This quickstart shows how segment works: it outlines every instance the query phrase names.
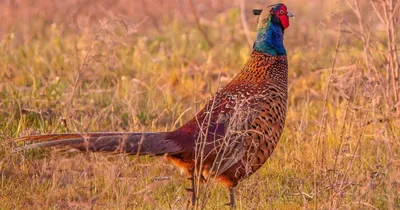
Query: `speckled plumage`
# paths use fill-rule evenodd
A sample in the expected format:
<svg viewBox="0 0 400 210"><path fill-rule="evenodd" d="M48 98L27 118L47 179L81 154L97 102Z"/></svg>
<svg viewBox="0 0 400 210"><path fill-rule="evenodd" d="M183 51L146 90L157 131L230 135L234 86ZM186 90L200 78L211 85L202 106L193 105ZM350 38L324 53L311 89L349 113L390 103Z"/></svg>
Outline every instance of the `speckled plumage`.
<svg viewBox="0 0 400 210"><path fill-rule="evenodd" d="M276 4L263 11L259 19L257 39L249 59L242 70L230 83L220 90L206 103L204 107L197 115L175 131L150 133L79 133L55 134L21 137L18 141L40 141L15 149L17 151L42 147L59 146L67 146L83 150L88 150L96 152L117 152L144 155L163 155L175 165L185 170L191 176L193 197L191 203L195 202L194 186L193 176L200 175L202 179L208 179L213 176L230 189L230 205L234 206L233 188L242 180L257 171L266 161L274 151L284 127L287 101L288 65L285 49L283 45L283 30L289 26L287 7L282 4Z"/></svg>
<svg viewBox="0 0 400 210"><path fill-rule="evenodd" d="M235 187L240 180L249 176L261 167L272 153L279 139L284 126L287 96L287 61L286 56L273 56L263 53L253 51L249 60L241 72L225 87L217 92L206 105L194 118L177 130L173 132L173 135L183 136L185 147L195 147L195 144L200 144L199 141L212 142L224 141L229 142L230 134L241 145L244 152L239 159L232 163L222 171L217 171L218 177L227 187ZM211 144L205 147L205 152L209 157L204 161L202 170L205 170L205 178L210 173L210 169L215 163L215 158L220 150L216 151L215 148L228 149L218 144ZM167 157L178 166L191 170L195 164L194 160L199 159L193 151L190 156L184 157L180 154ZM236 131L240 131L246 134L238 138L236 134L228 133L227 128L233 123ZM201 128L206 128L208 133L202 138L200 132ZM235 114L234 122L229 122ZM237 158L227 156L227 160ZM187 141L189 139L194 142Z"/></svg>

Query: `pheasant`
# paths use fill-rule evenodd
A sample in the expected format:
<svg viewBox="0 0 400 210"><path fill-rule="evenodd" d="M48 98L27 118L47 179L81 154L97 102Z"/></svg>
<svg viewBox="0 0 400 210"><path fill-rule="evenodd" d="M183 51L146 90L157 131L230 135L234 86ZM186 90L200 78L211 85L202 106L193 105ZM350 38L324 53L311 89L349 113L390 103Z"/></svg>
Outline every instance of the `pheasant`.
<svg viewBox="0 0 400 210"><path fill-rule="evenodd" d="M191 194L191 202L194 206L196 201L195 179L202 180L207 180L213 177L227 187L229 192L230 206L235 207L234 188L242 180L256 172L268 159L277 145L284 127L286 114L288 65L286 51L283 42L284 31L289 25L289 17L294 17L287 9L282 3L269 6L263 10L253 10L254 15L259 15L256 40L250 57L242 70L231 82L221 89L207 102L202 110L192 119L176 130L168 132L136 133L128 132L71 133L21 137L15 141L36 142L14 149L18 151L42 147L65 146L83 151L124 153L134 155L143 155L164 156L176 166L187 172L191 181L191 186L188 190Z"/></svg>

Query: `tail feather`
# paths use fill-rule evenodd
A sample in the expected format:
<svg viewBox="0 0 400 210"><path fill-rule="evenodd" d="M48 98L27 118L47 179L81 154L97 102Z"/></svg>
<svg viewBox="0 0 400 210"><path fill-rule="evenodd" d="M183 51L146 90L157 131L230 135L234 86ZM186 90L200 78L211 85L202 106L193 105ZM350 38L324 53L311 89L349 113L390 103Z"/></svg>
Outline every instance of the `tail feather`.
<svg viewBox="0 0 400 210"><path fill-rule="evenodd" d="M27 136L18 138L13 141L19 142L34 141L48 141L53 140L51 141L65 139L77 138L81 138L85 136L90 135L90 137L91 137L112 136L126 134L131 134L133 133L115 132L93 132L89 133L70 133L54 134L50 134L31 136Z"/></svg>
<svg viewBox="0 0 400 210"><path fill-rule="evenodd" d="M156 133L126 133L122 132L120 133L78 133L54 134L22 137L14 141L19 142L26 142L33 141L34 143L19 147L14 150L16 152L24 150L46 147L65 146L78 149L83 151L87 150L97 152L113 152L133 154L144 155L153 155L176 154L184 150L183 148L179 143L172 139L167 139L168 133L164 132Z"/></svg>

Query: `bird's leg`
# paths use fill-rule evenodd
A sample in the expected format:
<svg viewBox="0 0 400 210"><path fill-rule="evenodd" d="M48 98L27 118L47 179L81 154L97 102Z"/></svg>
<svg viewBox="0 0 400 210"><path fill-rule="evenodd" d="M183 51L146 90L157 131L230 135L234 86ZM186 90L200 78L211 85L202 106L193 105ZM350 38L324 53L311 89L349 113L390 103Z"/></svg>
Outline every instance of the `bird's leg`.
<svg viewBox="0 0 400 210"><path fill-rule="evenodd" d="M230 199L229 203L225 204L231 206L232 209L235 209L236 207L234 195L234 189L233 187L229 187L229 199Z"/></svg>
<svg viewBox="0 0 400 210"><path fill-rule="evenodd" d="M190 175L191 173L191 177L187 178L191 181L191 188L186 188L186 191L190 193L188 194L191 194L191 200L188 200L187 208L190 204L193 206L195 206L196 200L197 199L196 196L195 179L194 169L192 169Z"/></svg>

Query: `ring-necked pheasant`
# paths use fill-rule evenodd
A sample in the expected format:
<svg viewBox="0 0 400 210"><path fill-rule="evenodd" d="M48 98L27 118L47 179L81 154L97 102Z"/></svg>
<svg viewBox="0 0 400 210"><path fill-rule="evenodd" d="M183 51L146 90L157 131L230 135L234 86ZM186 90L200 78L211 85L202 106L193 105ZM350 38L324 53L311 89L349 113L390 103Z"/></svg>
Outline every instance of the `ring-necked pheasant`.
<svg viewBox="0 0 400 210"><path fill-rule="evenodd" d="M215 178L229 188L230 205L235 206L233 189L239 181L251 175L263 165L275 149L283 129L285 120L287 97L287 87L288 65L285 49L283 43L284 30L289 26L289 17L293 16L283 3L270 6L263 10L254 10L254 15L260 15L257 30L257 37L250 57L243 69L228 85L217 92L197 115L177 130L169 132L141 133L77 133L55 134L22 137L16 141L39 141L35 143L16 148L17 151L41 147L62 146L97 152L117 152L137 155L165 155L174 165L187 171L192 181L192 205L196 201L194 176L202 179Z"/></svg>

